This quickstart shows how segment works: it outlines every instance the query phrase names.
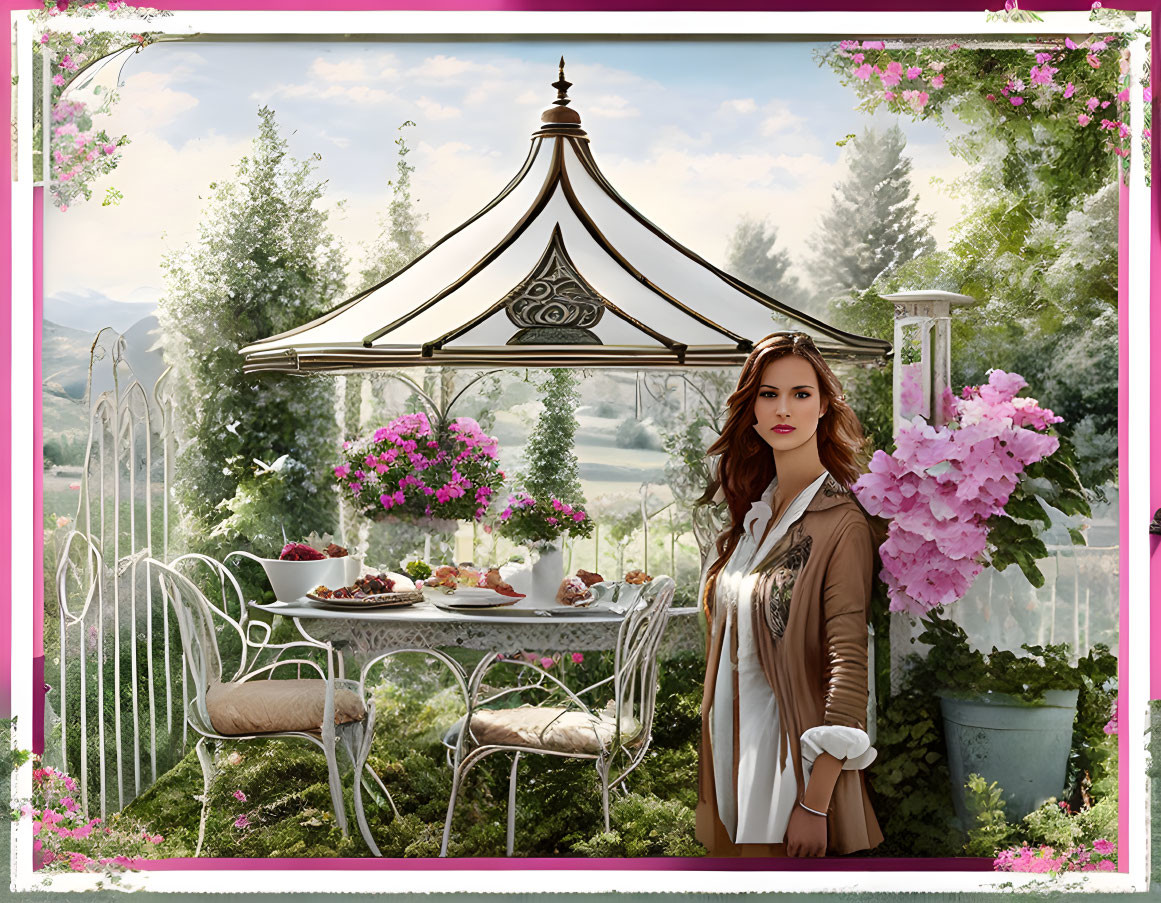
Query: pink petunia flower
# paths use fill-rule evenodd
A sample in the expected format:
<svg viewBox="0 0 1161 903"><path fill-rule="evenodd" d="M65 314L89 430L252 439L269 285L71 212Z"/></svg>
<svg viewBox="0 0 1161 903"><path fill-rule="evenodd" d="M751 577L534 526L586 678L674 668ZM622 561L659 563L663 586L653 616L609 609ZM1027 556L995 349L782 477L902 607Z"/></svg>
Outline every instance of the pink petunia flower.
<svg viewBox="0 0 1161 903"><path fill-rule="evenodd" d="M931 86L934 88L942 88L944 85L944 75L942 74L938 74L931 79Z"/></svg>
<svg viewBox="0 0 1161 903"><path fill-rule="evenodd" d="M1079 113L1077 118L1078 124L1083 127L1091 122L1091 118L1087 115L1083 113Z"/></svg>
<svg viewBox="0 0 1161 903"><path fill-rule="evenodd" d="M1075 91L1075 87L1072 82L1068 82L1064 91L1063 96L1064 99L1068 99L1072 97Z"/></svg>
<svg viewBox="0 0 1161 903"><path fill-rule="evenodd" d="M244 792L240 790L236 790L233 794L234 798L242 802L246 802L247 798Z"/></svg>
<svg viewBox="0 0 1161 903"><path fill-rule="evenodd" d="M246 815L239 815L234 823L234 828L242 829L250 826L250 822Z"/></svg>
<svg viewBox="0 0 1161 903"><path fill-rule="evenodd" d="M571 658L574 664L581 664L584 660L583 654L578 652L571 653Z"/></svg>
<svg viewBox="0 0 1161 903"><path fill-rule="evenodd" d="M1013 106L1019 106L1024 103L1024 99L1019 96L1013 96L1009 98L1010 102Z"/></svg>
<svg viewBox="0 0 1161 903"><path fill-rule="evenodd" d="M551 657L543 657L539 659L539 663L540 667L546 670L551 669L555 663Z"/></svg>

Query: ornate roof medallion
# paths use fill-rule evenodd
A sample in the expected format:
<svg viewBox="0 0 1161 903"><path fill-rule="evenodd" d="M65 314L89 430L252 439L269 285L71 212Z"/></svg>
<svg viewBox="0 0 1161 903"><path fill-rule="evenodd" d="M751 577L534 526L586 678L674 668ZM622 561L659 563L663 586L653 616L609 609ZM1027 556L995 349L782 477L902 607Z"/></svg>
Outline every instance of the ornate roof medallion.
<svg viewBox="0 0 1161 903"><path fill-rule="evenodd" d="M531 273L504 298L507 317L520 329L507 344L601 344L600 339L588 330L599 322L605 311L603 299L581 276L565 249L559 223L554 228L548 247Z"/></svg>

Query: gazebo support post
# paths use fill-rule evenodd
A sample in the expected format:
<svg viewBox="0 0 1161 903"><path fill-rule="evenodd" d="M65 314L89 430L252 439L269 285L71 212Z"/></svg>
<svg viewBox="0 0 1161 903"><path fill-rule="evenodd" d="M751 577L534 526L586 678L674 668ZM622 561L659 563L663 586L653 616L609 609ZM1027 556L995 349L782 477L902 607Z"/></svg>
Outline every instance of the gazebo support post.
<svg viewBox="0 0 1161 903"><path fill-rule="evenodd" d="M977 304L972 296L940 291L909 291L880 296L894 307L893 430L896 439L902 425L918 415L935 427L948 423L950 412L944 407L944 392L951 389L951 320L954 308ZM899 690L904 675L903 662L916 649L911 640L917 635L917 621L911 616L897 613L890 621L890 686L892 695Z"/></svg>

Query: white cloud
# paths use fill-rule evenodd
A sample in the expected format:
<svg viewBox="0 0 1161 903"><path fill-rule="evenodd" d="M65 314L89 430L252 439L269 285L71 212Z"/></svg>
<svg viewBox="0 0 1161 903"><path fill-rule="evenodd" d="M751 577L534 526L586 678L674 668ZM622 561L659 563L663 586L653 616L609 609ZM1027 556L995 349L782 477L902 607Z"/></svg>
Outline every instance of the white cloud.
<svg viewBox="0 0 1161 903"><path fill-rule="evenodd" d="M751 98L743 98L741 99L732 99L724 101L719 108L719 112L737 114L748 114L757 111L757 103Z"/></svg>
<svg viewBox="0 0 1161 903"><path fill-rule="evenodd" d="M167 125L200 103L195 96L172 86L175 82L181 84L182 72L176 71L168 73L138 73L126 78L120 91L123 99L117 108L117 127L125 133L133 135Z"/></svg>
<svg viewBox="0 0 1161 903"><path fill-rule="evenodd" d="M774 100L765 105L763 109L764 116L761 127L761 134L766 137L792 134L800 131L806 120L792 112L788 103L781 100Z"/></svg>
<svg viewBox="0 0 1161 903"><path fill-rule="evenodd" d="M406 72L406 78L425 80L442 80L453 79L468 73L485 74L499 74L502 70L493 65L480 63L459 58L440 54L426 59Z"/></svg>
<svg viewBox="0 0 1161 903"><path fill-rule="evenodd" d="M385 104L398 99L395 95L388 91L363 85L346 85L332 84L325 86L314 83L280 85L264 90L252 92L251 98L260 102L267 102L276 98L330 100L353 104Z"/></svg>
<svg viewBox="0 0 1161 903"><path fill-rule="evenodd" d="M444 106L426 97L420 97L416 102L416 104L422 112L422 116L430 120L438 120L451 119L460 117L461 113L460 109L452 106Z"/></svg>
<svg viewBox="0 0 1161 903"><path fill-rule="evenodd" d="M52 209L45 221L46 253L45 294L88 286L97 287L114 300L139 300L133 293L144 285L162 285L164 280L160 264L163 255L195 239L202 208L209 196L209 182L231 177L235 162L252 148L250 138L231 140L212 132L176 148L149 131L132 132L133 143L124 148L122 162L116 171L93 185L94 201L63 214ZM125 195L119 205L101 208L98 201L108 185L114 185Z"/></svg>
<svg viewBox="0 0 1161 903"><path fill-rule="evenodd" d="M593 117L599 117L617 119L637 117L641 114L630 102L627 98L619 95L602 95L591 100L586 104L585 115Z"/></svg>
<svg viewBox="0 0 1161 903"><path fill-rule="evenodd" d="M379 78L393 78L398 76L397 59L391 54L380 54L372 58L360 57L349 59L341 59L333 62L322 57L316 58L312 63L309 71L311 76L328 83L345 82L372 82Z"/></svg>
<svg viewBox="0 0 1161 903"><path fill-rule="evenodd" d="M320 130L318 133L319 138L328 142L341 149L349 147L351 143L350 139L344 137L331 135L325 130Z"/></svg>

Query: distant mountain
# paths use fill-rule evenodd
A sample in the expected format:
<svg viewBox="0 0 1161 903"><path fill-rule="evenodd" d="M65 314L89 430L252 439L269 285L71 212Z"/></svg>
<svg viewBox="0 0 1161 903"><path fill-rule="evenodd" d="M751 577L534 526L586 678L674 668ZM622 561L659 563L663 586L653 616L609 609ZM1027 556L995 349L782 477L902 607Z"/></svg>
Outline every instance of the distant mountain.
<svg viewBox="0 0 1161 903"><path fill-rule="evenodd" d="M122 333L144 318L155 314L157 307L156 300L139 303L130 303L114 300L99 292L86 290L80 292L66 291L45 297L43 315L45 320L73 329L94 333L105 327L110 327ZM148 296L148 292L134 292Z"/></svg>
<svg viewBox="0 0 1161 903"><path fill-rule="evenodd" d="M44 436L87 434L88 424L85 404L91 351L97 332L69 327L45 320L43 324L41 352ZM131 377L139 380L149 396L165 365L159 340L158 322L155 316L146 316L127 327L122 334L125 340L123 365L118 369L122 392ZM113 376L108 355L94 367L92 392L94 399L113 388ZM106 335L101 344L110 350L116 336ZM139 305L122 305L139 309Z"/></svg>

